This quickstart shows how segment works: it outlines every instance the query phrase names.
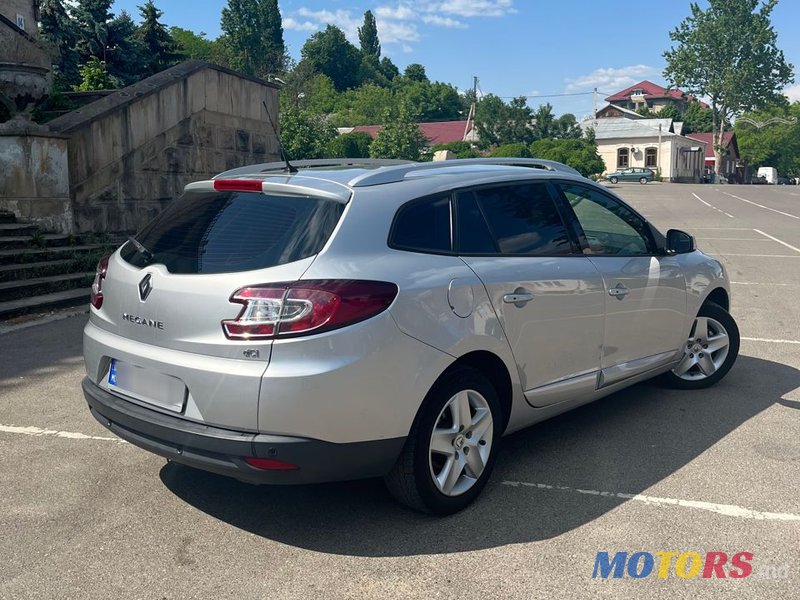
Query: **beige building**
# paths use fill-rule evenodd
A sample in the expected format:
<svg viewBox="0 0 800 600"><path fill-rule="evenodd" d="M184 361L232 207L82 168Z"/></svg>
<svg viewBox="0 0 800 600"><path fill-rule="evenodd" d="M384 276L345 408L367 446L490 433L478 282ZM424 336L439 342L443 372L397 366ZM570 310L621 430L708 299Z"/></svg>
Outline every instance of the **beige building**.
<svg viewBox="0 0 800 600"><path fill-rule="evenodd" d="M704 160L706 148L704 142L680 135L681 123L673 123L672 119L632 119L620 117L605 117L607 118L590 119L582 123L583 130L594 129L599 154L605 163L607 173L633 167L648 168L661 175L663 181L678 182L700 182L703 175Z"/></svg>

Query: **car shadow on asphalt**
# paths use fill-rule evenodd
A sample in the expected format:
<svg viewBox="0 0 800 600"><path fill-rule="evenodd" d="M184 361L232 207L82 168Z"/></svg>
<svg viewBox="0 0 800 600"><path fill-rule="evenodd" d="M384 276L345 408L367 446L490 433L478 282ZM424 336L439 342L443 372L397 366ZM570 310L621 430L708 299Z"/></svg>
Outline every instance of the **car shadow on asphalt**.
<svg viewBox="0 0 800 600"><path fill-rule="evenodd" d="M170 463L159 472L163 483L175 495L202 512L241 529L278 542L320 552L375 557L459 552L548 539L572 530L599 517L628 500L618 498L510 485L503 482L518 482L627 493L641 493L684 466L748 420L774 404L793 405L781 398L800 386L800 372L791 366L741 355L733 371L713 389L693 392L664 390L646 382L504 438L491 482L471 508L442 519L415 513L393 502L379 479L298 487L255 486Z"/></svg>

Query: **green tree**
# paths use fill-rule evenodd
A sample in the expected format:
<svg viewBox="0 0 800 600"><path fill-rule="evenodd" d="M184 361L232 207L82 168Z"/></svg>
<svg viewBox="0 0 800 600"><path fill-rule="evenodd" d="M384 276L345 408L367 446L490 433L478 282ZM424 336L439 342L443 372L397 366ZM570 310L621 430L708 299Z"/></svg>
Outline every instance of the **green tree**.
<svg viewBox="0 0 800 600"><path fill-rule="evenodd" d="M286 51L283 35L282 21L277 0L228 0L228 4L222 11L221 26L228 55L228 61L231 67L253 76L265 78L270 75L279 74L284 71Z"/></svg>
<svg viewBox="0 0 800 600"><path fill-rule="evenodd" d="M712 110L709 108L705 108L697 101L691 101L688 105L682 116L684 124L684 133L707 133L712 131L713 124L712 123L713 119Z"/></svg>
<svg viewBox="0 0 800 600"><path fill-rule="evenodd" d="M795 177L800 176L800 101L790 105L786 102L776 103L764 110L741 115L736 121L735 128L740 156L746 163L755 167L762 166L771 166L776 168L780 174Z"/></svg>
<svg viewBox="0 0 800 600"><path fill-rule="evenodd" d="M281 129L280 134L281 144L291 160L313 159L326 157L329 145L336 136L336 129L322 117L305 110L292 109L284 112L281 116L280 123Z"/></svg>
<svg viewBox="0 0 800 600"><path fill-rule="evenodd" d="M503 144L491 151L490 156L495 157L526 158L530 157L530 152L528 147L525 143L517 142L518 143Z"/></svg>
<svg viewBox="0 0 800 600"><path fill-rule="evenodd" d="M390 89L370 84L366 84L345 92L339 98L335 120L336 124L341 126L372 125L383 122L388 107L397 106L395 97Z"/></svg>
<svg viewBox="0 0 800 600"><path fill-rule="evenodd" d="M481 153L473 148L470 142L461 141L447 143L434 145L431 149L431 153L444 150L452 152L458 158L477 158L482 156Z"/></svg>
<svg viewBox="0 0 800 600"><path fill-rule="evenodd" d="M572 167L587 177L601 173L605 170L605 164L597 152L597 147L592 134L582 139L544 139L533 142L530 147L530 155L537 158L557 161Z"/></svg>
<svg viewBox="0 0 800 600"><path fill-rule="evenodd" d="M178 58L177 47L166 27L158 20L164 13L156 7L152 0L148 0L145 4L139 7L142 21L135 33L136 38L142 47L142 61L141 65L144 77L161 71L176 63Z"/></svg>
<svg viewBox="0 0 800 600"><path fill-rule="evenodd" d="M185 59L197 59L207 61L213 60L215 49L215 42L208 39L205 32L201 32L197 34L192 31L176 26L169 27L169 33L176 45L177 52Z"/></svg>
<svg viewBox="0 0 800 600"><path fill-rule="evenodd" d="M371 10L367 10L364 14L364 18L363 25L358 28L358 34L361 52L366 56L373 56L380 60L381 48L378 36L376 21L374 16Z"/></svg>
<svg viewBox="0 0 800 600"><path fill-rule="evenodd" d="M428 146L428 141L423 134L407 109L403 106L394 118L387 110L385 124L376 136L370 147L370 157L375 158L412 160L417 161L421 159L423 150Z"/></svg>
<svg viewBox="0 0 800 600"><path fill-rule="evenodd" d="M396 93L398 105L403 104L414 114L418 115L419 122L459 120L464 107L457 89L450 85L439 82L431 83L426 79L422 81L408 80L406 84L398 87Z"/></svg>
<svg viewBox="0 0 800 600"><path fill-rule="evenodd" d="M373 139L369 134L362 132L351 132L336 137L329 143L328 150L328 155L333 158L368 158L371 144Z"/></svg>
<svg viewBox="0 0 800 600"><path fill-rule="evenodd" d="M514 98L508 105L499 97L489 94L478 101L475 122L478 134L482 142L492 145L500 145L519 142L530 144L535 138L532 124L533 112L527 105L527 101L525 97Z"/></svg>
<svg viewBox="0 0 800 600"><path fill-rule="evenodd" d="M111 89L115 86L108 72L106 63L96 57L92 57L86 64L80 67L81 82L74 87L74 91L90 91Z"/></svg>
<svg viewBox="0 0 800 600"><path fill-rule="evenodd" d="M109 22L107 28L107 38L105 56L109 74L115 82L115 87L127 86L140 80L147 75L142 69L142 59L144 52L136 36L137 27L130 15L124 10Z"/></svg>
<svg viewBox="0 0 800 600"><path fill-rule="evenodd" d="M691 14L669 35L675 45L663 54L668 64L663 74L673 84L691 94L710 98L711 105L716 171L720 175L723 154L722 137L724 132L735 116L743 112L763 108L776 99L780 90L793 80L793 69L777 46L777 35L772 26L770 16L778 0L709 0L708 8L704 10L696 3L690 4Z"/></svg>
<svg viewBox="0 0 800 600"><path fill-rule="evenodd" d="M404 78L410 81L421 82L429 82L424 66L418 63L412 63L407 66L403 74Z"/></svg>
<svg viewBox="0 0 800 600"><path fill-rule="evenodd" d="M308 39L301 50L302 59L316 71L329 77L338 91L344 90L356 87L360 84L359 75L361 60L361 54L358 49L349 42L340 28L329 24L324 31L315 33Z"/></svg>
<svg viewBox="0 0 800 600"><path fill-rule="evenodd" d="M65 91L80 82L80 75L78 70L79 56L76 46L78 38L78 31L75 23L70 17L64 4L63 0L41 0L40 5L40 16L39 27L40 35L50 49L53 60L54 74L54 90L59 91Z"/></svg>
<svg viewBox="0 0 800 600"><path fill-rule="evenodd" d="M112 18L110 8L113 0L77 0L70 10L76 26L77 34L76 48L82 63L87 64L91 57L96 57L102 61L106 61L107 48L109 33L109 23Z"/></svg>
<svg viewBox="0 0 800 600"><path fill-rule="evenodd" d="M380 61L380 68L381 72L388 81L391 81L400 76L400 72L397 66L387 57L383 57Z"/></svg>

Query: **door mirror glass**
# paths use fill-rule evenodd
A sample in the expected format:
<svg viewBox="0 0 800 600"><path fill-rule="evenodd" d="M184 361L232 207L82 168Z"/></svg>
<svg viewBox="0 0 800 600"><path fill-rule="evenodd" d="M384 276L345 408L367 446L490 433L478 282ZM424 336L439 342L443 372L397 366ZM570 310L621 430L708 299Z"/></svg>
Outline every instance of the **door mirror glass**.
<svg viewBox="0 0 800 600"><path fill-rule="evenodd" d="M670 229L667 233L667 238L666 249L669 254L680 254L693 252L695 249L695 242L693 237L689 234L683 231L675 229Z"/></svg>

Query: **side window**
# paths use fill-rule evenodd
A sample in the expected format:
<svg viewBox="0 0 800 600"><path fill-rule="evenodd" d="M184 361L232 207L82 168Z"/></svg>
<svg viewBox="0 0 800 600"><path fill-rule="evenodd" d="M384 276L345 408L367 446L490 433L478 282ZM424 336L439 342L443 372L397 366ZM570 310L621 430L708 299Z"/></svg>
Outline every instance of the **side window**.
<svg viewBox="0 0 800 600"><path fill-rule="evenodd" d="M566 228L544 183L531 183L476 190L474 195L480 212L484 217L490 233L498 250L503 254L548 256L557 255L568 255L572 253L572 248ZM470 248L470 242L466 239L464 248Z"/></svg>
<svg viewBox="0 0 800 600"><path fill-rule="evenodd" d="M390 235L389 246L399 249L421 252L452 252L451 235L451 211L449 195L432 197L413 201L402 206L397 213Z"/></svg>
<svg viewBox="0 0 800 600"><path fill-rule="evenodd" d="M474 192L469 191L457 194L457 228L458 252L464 254L495 254L500 252L490 232L485 219L480 209Z"/></svg>
<svg viewBox="0 0 800 600"><path fill-rule="evenodd" d="M570 184L561 184L561 188L574 212L586 238L589 248L587 253L594 255L620 255L624 256L652 254L652 242L645 222L624 205L600 192L583 186Z"/></svg>

